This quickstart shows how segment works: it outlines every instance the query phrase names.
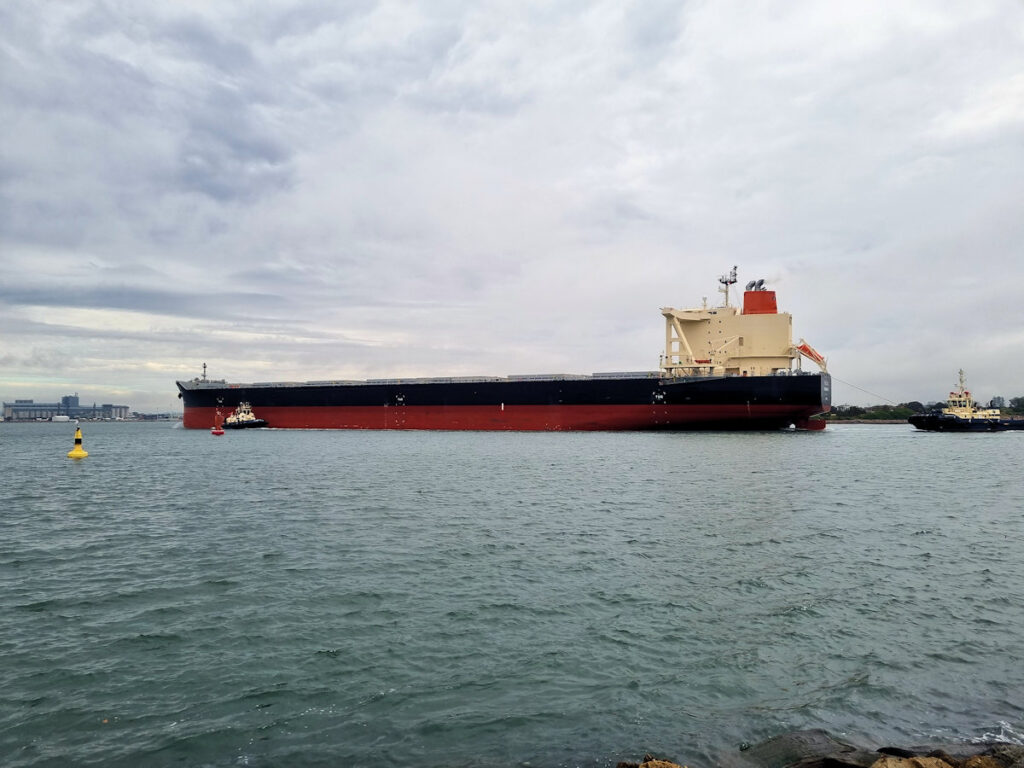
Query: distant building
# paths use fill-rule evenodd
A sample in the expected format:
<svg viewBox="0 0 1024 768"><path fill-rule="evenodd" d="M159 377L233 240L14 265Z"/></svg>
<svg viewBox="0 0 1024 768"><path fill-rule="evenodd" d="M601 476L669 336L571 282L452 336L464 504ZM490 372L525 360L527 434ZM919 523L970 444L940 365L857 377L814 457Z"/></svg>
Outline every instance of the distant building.
<svg viewBox="0 0 1024 768"><path fill-rule="evenodd" d="M63 396L59 403L37 403L30 399L16 399L13 403L3 402L3 416L5 421L33 421L50 419L54 416L67 416L73 419L126 419L130 411L127 405L104 404L80 405L79 398L77 394Z"/></svg>

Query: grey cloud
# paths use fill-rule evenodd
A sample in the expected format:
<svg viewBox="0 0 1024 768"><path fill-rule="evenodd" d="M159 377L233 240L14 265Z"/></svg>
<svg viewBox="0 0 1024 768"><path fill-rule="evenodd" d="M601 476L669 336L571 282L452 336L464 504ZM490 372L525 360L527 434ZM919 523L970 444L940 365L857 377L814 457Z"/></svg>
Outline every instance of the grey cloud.
<svg viewBox="0 0 1024 768"><path fill-rule="evenodd" d="M42 47L42 41L33 36L17 41L13 51L4 52L4 76L0 81L4 99L4 108L10 117L24 117L24 110L44 111L52 116L68 116L86 112L115 125L120 123L123 115L148 108L148 92L153 83L145 73L130 65L84 49L74 44L66 47Z"/></svg>
<svg viewBox="0 0 1024 768"><path fill-rule="evenodd" d="M57 308L98 308L155 313L174 316L227 320L258 316L260 312L283 313L292 303L278 294L214 291L202 294L122 286L78 286L55 283L51 288L15 288L0 285L0 301L13 306L41 306Z"/></svg>
<svg viewBox="0 0 1024 768"><path fill-rule="evenodd" d="M231 120L216 130L193 128L182 141L178 151L176 179L182 189L198 192L220 201L250 201L280 191L292 182L292 172L282 147L270 138L256 135L243 122L240 126Z"/></svg>
<svg viewBox="0 0 1024 768"><path fill-rule="evenodd" d="M678 0L643 0L625 6L623 12L624 28L631 52L634 56L634 65L639 63L645 66L655 66L669 55L682 30L682 17L687 7Z"/></svg>
<svg viewBox="0 0 1024 768"><path fill-rule="evenodd" d="M0 189L0 226L6 238L27 243L54 245L76 245L81 242L82 234L95 219L95 210L90 200L79 198L73 199L36 196L21 194L9 185L4 189Z"/></svg>
<svg viewBox="0 0 1024 768"><path fill-rule="evenodd" d="M460 29L447 24L435 23L406 39L400 41L382 41L370 50L346 51L344 37L339 38L339 46L330 61L338 65L334 71L314 67L309 73L300 73L303 80L317 95L345 105L358 106L360 102L381 103L394 99L399 99L414 104L430 105L430 100L421 96L438 88L437 79L448 67L447 56L460 37ZM436 95L434 101L444 101L443 96Z"/></svg>
<svg viewBox="0 0 1024 768"><path fill-rule="evenodd" d="M590 232L597 241L620 237L631 228L638 226L650 226L657 222L657 215L644 207L643 203L637 200L637 196L626 192L608 190L596 193L583 203L571 218Z"/></svg>
<svg viewBox="0 0 1024 768"><path fill-rule="evenodd" d="M184 54L183 58L195 60L229 75L243 74L254 66L255 60L248 46L214 29L196 18L185 17L172 21L159 31L157 39L163 42L169 42Z"/></svg>
<svg viewBox="0 0 1024 768"><path fill-rule="evenodd" d="M66 370L72 363L66 353L55 350L35 347L22 355L13 355L9 354L0 356L0 366L15 368L25 368L30 370L59 371ZM76 334L72 333L70 337L74 338Z"/></svg>
<svg viewBox="0 0 1024 768"><path fill-rule="evenodd" d="M264 264L233 272L227 276L228 283L240 282L244 284L263 284L287 286L292 289L313 289L323 284L323 278L318 274L299 267L289 267Z"/></svg>
<svg viewBox="0 0 1024 768"><path fill-rule="evenodd" d="M508 91L506 86L497 80L492 82L448 84L441 85L429 84L406 95L406 101L424 111L463 114L479 113L497 117L512 115L528 104L531 98L528 94Z"/></svg>
<svg viewBox="0 0 1024 768"><path fill-rule="evenodd" d="M282 38L302 38L307 37L328 26L351 24L371 11L377 6L377 0L347 0L342 5L332 0L317 0L313 2L286 3L281 9L270 9L258 21L264 39L271 41L278 41Z"/></svg>
<svg viewBox="0 0 1024 768"><path fill-rule="evenodd" d="M227 331L241 335L249 334L258 337L258 342L251 342L246 348L247 353L269 351L273 349L287 350L299 341L306 346L342 345L365 346L367 342L356 338L349 338L342 334L316 330L304 330L287 321L259 322L251 319L244 322L233 322L229 325L213 324L201 325L188 329L157 330L84 328L59 322L44 322L20 319L4 321L4 332L34 337L51 337L57 335L81 342L85 341L118 343L122 342L133 345L158 344L224 346L218 334ZM34 350L27 356L5 355L2 359L12 365L49 358Z"/></svg>
<svg viewBox="0 0 1024 768"><path fill-rule="evenodd" d="M110 151L90 157L91 168L78 169L85 186L66 185L44 200L24 189L13 188L9 197L9 229L28 241L72 243L84 236L87 220L103 215L96 208L94 183L109 183L112 198L138 218L140 198L195 192L219 204L247 203L279 193L294 184L294 133L287 119L270 122L273 112L262 105L301 109L303 99L295 89L307 78L308 63L296 69L285 60L281 72L256 59L242 32L222 23L216 26L196 17L174 18L159 25L139 14L126 18L113 14L108 6L96 5L71 19L57 39L67 39L70 45L57 49L44 43L37 33L20 42L22 68L8 89L6 105L18 110L22 131L60 114L104 135ZM398 45L388 44L356 53L346 50L344 36L328 56L347 63L346 70L360 75L347 83L329 80L313 87L342 100L378 95L393 97L431 72L458 35L457 29L445 23L429 24ZM211 73L205 82L175 81L165 73L159 82L137 67L88 49L90 37L118 30L168 61L204 67ZM285 29L317 29L329 23L338 33L372 7L368 3L331 14L328 5L311 4L283 13ZM45 131L20 142L49 143L53 154L79 155L80 128L49 122ZM6 157L0 160L6 178L23 180L33 165ZM501 100L483 91L469 100L483 109L502 109ZM166 229L155 222L149 229L157 238L170 242ZM260 29L260 21L244 21L241 30ZM342 119L333 126L351 130L352 124ZM55 230L42 225L48 221L61 222ZM131 132L130 142L119 141L121 133ZM58 68L35 66L46 59ZM272 9L263 19L276 16Z"/></svg>

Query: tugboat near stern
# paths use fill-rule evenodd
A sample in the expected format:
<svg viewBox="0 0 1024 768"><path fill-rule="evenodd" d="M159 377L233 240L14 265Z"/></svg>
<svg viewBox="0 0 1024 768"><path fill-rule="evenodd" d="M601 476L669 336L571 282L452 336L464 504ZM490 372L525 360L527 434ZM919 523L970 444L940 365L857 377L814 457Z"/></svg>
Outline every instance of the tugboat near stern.
<svg viewBox="0 0 1024 768"><path fill-rule="evenodd" d="M1024 420L1013 420L1001 418L1000 410L993 408L983 409L975 407L971 393L965 386L965 375L962 368L959 372L959 384L957 389L950 392L946 407L927 413L911 415L907 420L919 430L946 432L991 432L1013 430L1024 430Z"/></svg>

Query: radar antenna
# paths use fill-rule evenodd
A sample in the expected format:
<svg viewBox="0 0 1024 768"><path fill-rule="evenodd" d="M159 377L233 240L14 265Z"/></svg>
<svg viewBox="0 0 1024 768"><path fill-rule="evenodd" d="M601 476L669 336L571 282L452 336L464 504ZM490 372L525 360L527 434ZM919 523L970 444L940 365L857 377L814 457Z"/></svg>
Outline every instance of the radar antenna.
<svg viewBox="0 0 1024 768"><path fill-rule="evenodd" d="M723 306L729 307L729 287L737 282L737 266L734 265L730 273L729 274L720 276L719 281L723 286L718 290L724 295L724 302Z"/></svg>

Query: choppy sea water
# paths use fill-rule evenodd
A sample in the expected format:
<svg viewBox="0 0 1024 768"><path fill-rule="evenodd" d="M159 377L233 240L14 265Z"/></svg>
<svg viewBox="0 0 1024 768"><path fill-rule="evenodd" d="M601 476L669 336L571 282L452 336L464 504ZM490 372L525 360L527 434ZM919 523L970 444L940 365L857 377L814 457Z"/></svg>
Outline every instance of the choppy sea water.
<svg viewBox="0 0 1024 768"><path fill-rule="evenodd" d="M903 425L842 425L820 433L496 433L253 431L217 437L167 424L83 424L87 460L70 461L74 425L0 423L0 764L7 766L371 766L606 766L650 752L707 767L723 752L792 729L818 726L867 744L1024 738L1024 433L956 435L922 433Z"/></svg>

